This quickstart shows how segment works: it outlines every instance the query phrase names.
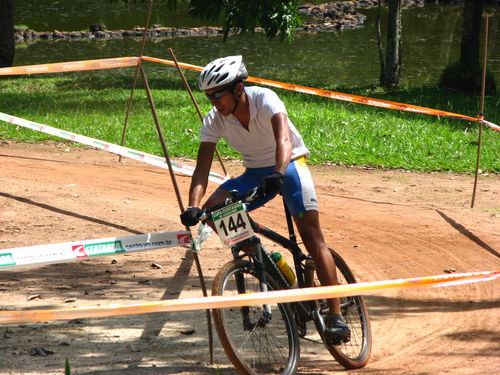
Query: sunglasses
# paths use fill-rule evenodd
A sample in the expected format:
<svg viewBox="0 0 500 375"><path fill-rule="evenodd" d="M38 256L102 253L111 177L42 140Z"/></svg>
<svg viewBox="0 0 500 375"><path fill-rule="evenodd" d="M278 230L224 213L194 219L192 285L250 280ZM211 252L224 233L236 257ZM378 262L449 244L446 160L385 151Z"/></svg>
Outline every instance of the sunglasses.
<svg viewBox="0 0 500 375"><path fill-rule="evenodd" d="M228 87L226 87L222 89L214 92L212 94L206 93L205 92L206 97L210 100L216 100L220 99L225 95L223 94L231 88Z"/></svg>

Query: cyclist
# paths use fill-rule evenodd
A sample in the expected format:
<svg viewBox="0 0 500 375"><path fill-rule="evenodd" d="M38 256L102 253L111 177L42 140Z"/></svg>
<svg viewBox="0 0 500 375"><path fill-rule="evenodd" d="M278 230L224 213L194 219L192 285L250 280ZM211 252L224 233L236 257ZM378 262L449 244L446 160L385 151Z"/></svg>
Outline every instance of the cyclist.
<svg viewBox="0 0 500 375"><path fill-rule="evenodd" d="M229 191L234 190L243 193L257 186L262 188L264 197L251 203L248 207L250 211L263 205L281 191L297 226L300 235L306 248L316 265L318 277L322 285L338 285L334 260L326 245L320 226L317 201L313 182L306 163L309 152L296 128L288 118L284 104L272 90L260 87L245 87L243 81L249 77L241 56L228 56L211 61L200 73L198 84L200 90L204 91L213 108L204 119L201 131L201 141L198 152L196 166L190 185L188 209L181 215L182 224L189 226L196 225L201 212L200 203L206 191L209 174L217 141L222 137L226 138L229 144L242 155L243 163L246 169L242 176L225 181L208 199L202 207L209 207L221 202L229 196ZM326 318L325 338L328 344L338 345L350 340L350 331L342 318L338 299L329 299L328 303L330 311Z"/></svg>

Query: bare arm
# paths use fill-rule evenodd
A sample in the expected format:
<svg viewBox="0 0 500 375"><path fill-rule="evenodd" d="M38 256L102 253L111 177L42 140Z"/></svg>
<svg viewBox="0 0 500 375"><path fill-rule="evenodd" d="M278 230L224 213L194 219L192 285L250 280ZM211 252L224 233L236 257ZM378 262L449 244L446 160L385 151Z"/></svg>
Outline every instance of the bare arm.
<svg viewBox="0 0 500 375"><path fill-rule="evenodd" d="M199 147L196 166L191 182L189 193L189 207L199 207L201 200L205 193L208 182L208 178L211 166L216 145L215 143L205 142L201 142Z"/></svg>
<svg viewBox="0 0 500 375"><path fill-rule="evenodd" d="M291 157L292 153L292 148L290 130L286 113L279 113L274 115L271 119L275 141L276 141L276 151L275 172L280 172L278 173L284 174L290 162Z"/></svg>

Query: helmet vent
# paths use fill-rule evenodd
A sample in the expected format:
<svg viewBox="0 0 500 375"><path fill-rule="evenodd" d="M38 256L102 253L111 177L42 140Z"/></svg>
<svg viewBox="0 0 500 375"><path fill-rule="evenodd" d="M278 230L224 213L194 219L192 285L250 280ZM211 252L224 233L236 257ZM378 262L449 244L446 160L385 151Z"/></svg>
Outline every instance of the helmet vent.
<svg viewBox="0 0 500 375"><path fill-rule="evenodd" d="M217 66L212 66L209 70L205 72L205 75L209 75L213 72L216 67Z"/></svg>
<svg viewBox="0 0 500 375"><path fill-rule="evenodd" d="M219 83L223 81L227 78L229 74L227 73L224 74L217 78L216 82Z"/></svg>

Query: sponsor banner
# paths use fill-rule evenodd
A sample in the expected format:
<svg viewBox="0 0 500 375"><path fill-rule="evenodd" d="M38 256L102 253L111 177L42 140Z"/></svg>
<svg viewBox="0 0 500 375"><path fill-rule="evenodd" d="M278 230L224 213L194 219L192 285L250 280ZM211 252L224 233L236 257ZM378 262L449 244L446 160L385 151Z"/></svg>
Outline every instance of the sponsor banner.
<svg viewBox="0 0 500 375"><path fill-rule="evenodd" d="M395 102L348 94L298 85L286 83L253 77L248 77L247 81L259 84L312 95L325 97L338 100L373 106L390 109L446 117L450 117L468 121L478 122L482 122L496 131L500 131L500 127L490 122L477 118L460 114L403 103ZM174 66L176 65L174 61L145 56L140 59ZM200 71L203 69L202 67L183 63L179 63L179 67Z"/></svg>
<svg viewBox="0 0 500 375"><path fill-rule="evenodd" d="M276 303L292 302L349 296L378 294L386 290L394 290L416 288L454 286L471 283L494 280L500 276L500 271L485 271L468 273L450 274L404 279L389 280L374 282L368 282L322 287L282 290L267 292L242 294L233 296L216 296L157 301L146 303L123 305L108 305L39 310L11 311L0 311L0 324L11 323L45 322L55 320L64 320L80 318L91 318L164 312L180 311L201 310Z"/></svg>
<svg viewBox="0 0 500 375"><path fill-rule="evenodd" d="M22 266L29 266L60 262L78 260L91 257L106 255L137 252L162 248L181 246L191 244L190 235L188 231L178 231L176 232L165 232L89 240L43 245L5 249L0 249L0 271Z"/></svg>
<svg viewBox="0 0 500 375"><path fill-rule="evenodd" d="M0 112L0 120L27 128L33 130L61 138L93 147L113 153L162 168L168 168L166 159L158 156L142 152L114 144L63 130L46 125L41 124ZM190 176L194 173L194 167L172 161L171 162L172 167L175 172ZM210 181L220 184L229 178L210 171L209 178Z"/></svg>
<svg viewBox="0 0 500 375"><path fill-rule="evenodd" d="M77 61L57 63L12 67L0 68L0 76L9 75L17 75L51 73L57 73L77 71L94 70L118 68L136 66L140 61L138 57L121 57L117 58L103 59L93 60Z"/></svg>

